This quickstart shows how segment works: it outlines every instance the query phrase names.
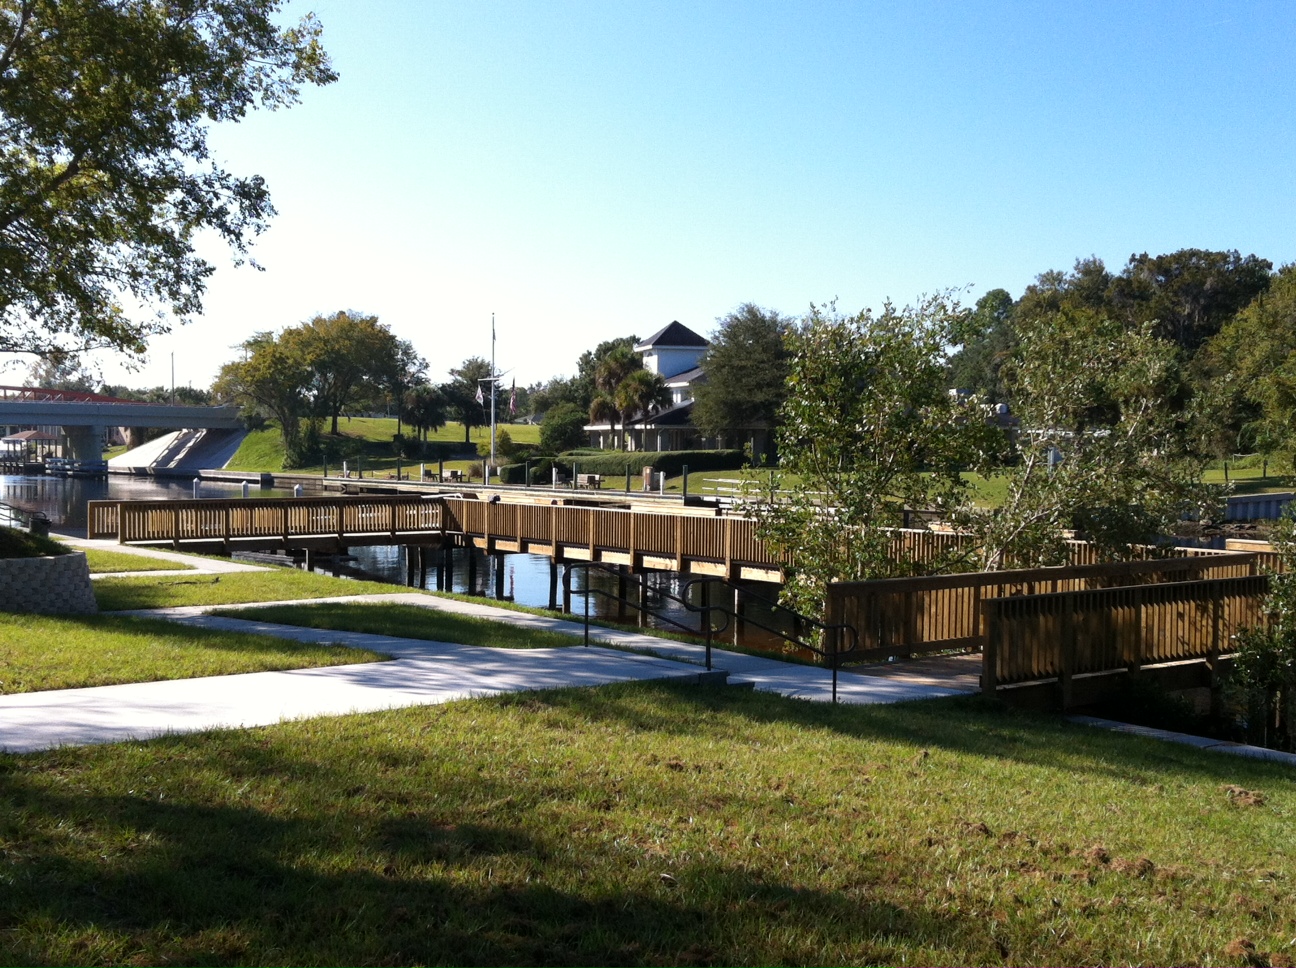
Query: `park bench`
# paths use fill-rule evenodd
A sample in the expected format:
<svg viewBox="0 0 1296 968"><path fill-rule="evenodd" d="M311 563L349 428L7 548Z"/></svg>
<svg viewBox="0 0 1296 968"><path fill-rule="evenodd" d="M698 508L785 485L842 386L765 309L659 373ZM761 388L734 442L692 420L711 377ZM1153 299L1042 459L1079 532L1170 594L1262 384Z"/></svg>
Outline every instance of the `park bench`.
<svg viewBox="0 0 1296 968"><path fill-rule="evenodd" d="M576 487L588 489L601 489L602 485L602 476L598 474L576 474Z"/></svg>

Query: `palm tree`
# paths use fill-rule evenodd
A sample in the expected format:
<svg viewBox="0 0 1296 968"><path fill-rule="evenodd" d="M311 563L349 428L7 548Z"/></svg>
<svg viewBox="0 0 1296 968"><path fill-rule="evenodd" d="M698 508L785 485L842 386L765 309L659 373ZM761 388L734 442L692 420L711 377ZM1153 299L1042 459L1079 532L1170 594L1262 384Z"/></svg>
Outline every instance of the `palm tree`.
<svg viewBox="0 0 1296 968"><path fill-rule="evenodd" d="M591 403L591 422L600 422L605 419L610 422L614 435L623 412L617 401L617 389L631 374L642 370L642 360L627 346L617 346L600 359L595 370L594 381L597 392Z"/></svg>
<svg viewBox="0 0 1296 968"><path fill-rule="evenodd" d="M437 388L428 384L421 384L406 391L402 399L401 415L406 422L414 428L422 441L426 443L428 430L436 430L445 425L447 401Z"/></svg>
<svg viewBox="0 0 1296 968"><path fill-rule="evenodd" d="M662 377L658 374L641 369L630 373L620 382L616 389L614 399L622 419L623 431L630 418L636 415L645 420L653 410L660 409L670 404L671 394Z"/></svg>
<svg viewBox="0 0 1296 968"><path fill-rule="evenodd" d="M619 411L615 404L613 396L607 392L599 391L592 399L589 412L590 422L595 424L607 421L615 434L620 415Z"/></svg>

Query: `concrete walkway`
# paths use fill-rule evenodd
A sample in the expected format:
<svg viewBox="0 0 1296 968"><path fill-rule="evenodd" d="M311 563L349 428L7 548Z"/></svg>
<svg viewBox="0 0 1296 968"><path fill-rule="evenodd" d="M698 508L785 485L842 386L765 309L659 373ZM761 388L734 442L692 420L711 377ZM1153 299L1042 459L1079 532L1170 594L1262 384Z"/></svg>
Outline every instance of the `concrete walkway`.
<svg viewBox="0 0 1296 968"><path fill-rule="evenodd" d="M204 574L220 574L267 570L264 566L213 558L200 558L192 555L151 548L119 544L116 540L100 539L89 539L58 534L56 540L81 550L94 549L171 562L178 567L174 570L151 570L92 574L92 580L108 577L131 577L150 576L157 577Z"/></svg>
<svg viewBox="0 0 1296 968"><path fill-rule="evenodd" d="M350 714L526 690L652 680L704 681L703 647L621 630L591 629L595 646L532 650L505 649L285 626L209 614L209 607L180 607L124 613L162 617L188 626L273 635L291 640L336 643L392 655L392 661L307 669L29 693L0 696L0 750L26 752L61 746L112 742L212 729L260 726L311 716ZM827 701L832 697L830 671L715 649L712 667L761 690L803 699ZM583 626L578 622L412 593L321 600L401 603L484 618L506 625L582 636ZM877 703L953 695L966 690L856 675L841 675L837 694L843 703ZM200 568L186 574L256 568L187 557ZM307 604L288 602L221 607L221 611L267 604ZM171 553L147 551L158 557Z"/></svg>

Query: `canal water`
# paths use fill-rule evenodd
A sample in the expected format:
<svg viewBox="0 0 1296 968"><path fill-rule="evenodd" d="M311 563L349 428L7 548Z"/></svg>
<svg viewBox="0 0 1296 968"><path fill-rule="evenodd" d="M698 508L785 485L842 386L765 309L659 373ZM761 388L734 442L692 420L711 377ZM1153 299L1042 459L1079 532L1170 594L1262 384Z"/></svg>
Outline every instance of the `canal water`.
<svg viewBox="0 0 1296 968"><path fill-rule="evenodd" d="M113 476L103 479L0 475L0 502L47 515L54 531L81 537L86 534L87 501L192 499L192 482ZM496 569L504 570L499 579L504 599L541 609L549 604L550 560L544 556L525 554L490 556L476 549L454 549L450 591L492 599L497 586ZM651 616L644 621L651 627L680 631L679 625L698 630L700 616L668 598L686 596L694 605L701 603L702 589L696 585L686 588L688 577L669 572L652 572L645 576L647 589L638 590L633 579L628 582L628 597L635 601L643 593L652 612L666 617L666 622ZM757 627L755 623L790 630L786 616L763 605L759 599L776 600L779 586L762 582L743 582L745 622L716 633L716 640L768 651L784 651L784 640ZM587 582L593 591L588 597L591 616L636 624L638 610L613 600L618 590L618 577L604 570L575 567L570 574L572 611L578 616L584 613ZM345 571L348 576L405 585L407 572L404 548L388 546L352 547ZM199 498L238 498L242 485L206 481L199 484ZM440 560L440 552L428 555L427 587L436 588L435 564ZM251 497L291 496L290 489L251 489ZM708 592L718 605L722 587L714 583ZM316 568L321 573L332 572L328 562ZM562 599L560 566L558 601ZM718 614L714 624L722 624Z"/></svg>

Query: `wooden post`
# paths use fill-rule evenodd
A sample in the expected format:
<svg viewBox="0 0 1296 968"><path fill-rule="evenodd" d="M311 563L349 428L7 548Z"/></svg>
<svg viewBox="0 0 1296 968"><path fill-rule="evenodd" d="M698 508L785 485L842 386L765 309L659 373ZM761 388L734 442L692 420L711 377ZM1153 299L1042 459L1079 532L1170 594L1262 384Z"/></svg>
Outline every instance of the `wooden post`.
<svg viewBox="0 0 1296 968"><path fill-rule="evenodd" d="M548 608L551 610L556 610L558 606L557 594L558 584L558 564L555 558L551 558L549 564L549 583Z"/></svg>
<svg viewBox="0 0 1296 968"><path fill-rule="evenodd" d="M627 591L627 583L625 565L619 565L617 571L617 594L618 598L617 607L617 615L618 621L624 622Z"/></svg>
<svg viewBox="0 0 1296 968"><path fill-rule="evenodd" d="M566 580L563 584L562 605L562 609L563 613L570 614L571 610L571 570L569 566L566 571Z"/></svg>
<svg viewBox="0 0 1296 968"><path fill-rule="evenodd" d="M740 645L740 638L742 634L742 619L745 602L741 587L734 585L733 590L732 610L733 614L732 644L736 646Z"/></svg>
<svg viewBox="0 0 1296 968"><path fill-rule="evenodd" d="M477 595L476 582L476 557L475 553L476 549L473 543L469 541L466 547L466 551L468 559L467 594L472 595Z"/></svg>
<svg viewBox="0 0 1296 968"><path fill-rule="evenodd" d="M725 569L725 578L729 581L733 581L735 577L733 573L732 559L733 557L733 535L732 530L733 522L733 518L725 518L724 523Z"/></svg>
<svg viewBox="0 0 1296 968"><path fill-rule="evenodd" d="M1146 590L1148 586L1144 585L1133 586L1134 595L1135 633L1133 654L1127 665L1128 672L1132 675L1137 674L1141 669L1144 658L1145 639L1144 634L1144 621Z"/></svg>
<svg viewBox="0 0 1296 968"><path fill-rule="evenodd" d="M1064 712L1072 706L1072 673L1074 665L1077 635L1076 618L1076 593L1070 592L1063 597L1062 602L1064 627L1061 644L1059 687L1061 708Z"/></svg>
<svg viewBox="0 0 1296 968"><path fill-rule="evenodd" d="M404 553L406 568L406 587L414 587L415 570L414 549L409 545L404 545Z"/></svg>
<svg viewBox="0 0 1296 968"><path fill-rule="evenodd" d="M428 569L427 560L427 556L428 550L426 546L419 546L418 551L419 579L418 586L421 590L427 587L427 573Z"/></svg>
<svg viewBox="0 0 1296 968"><path fill-rule="evenodd" d="M1223 587L1218 581L1212 583L1212 634L1210 650L1208 656L1209 678L1209 684L1211 691L1211 703L1213 712L1219 701L1219 658L1222 632L1221 628L1223 607Z"/></svg>
<svg viewBox="0 0 1296 968"><path fill-rule="evenodd" d="M993 619L994 600L987 600L978 602L979 620L982 642L982 662L981 685L983 694L993 695L997 692L998 670L998 628Z"/></svg>
<svg viewBox="0 0 1296 968"><path fill-rule="evenodd" d="M505 556L501 553L497 553L493 556L495 565L494 584L494 598L498 601L504 599L504 588Z"/></svg>

